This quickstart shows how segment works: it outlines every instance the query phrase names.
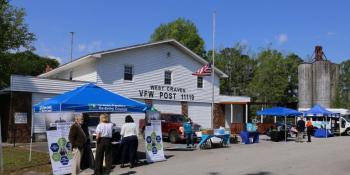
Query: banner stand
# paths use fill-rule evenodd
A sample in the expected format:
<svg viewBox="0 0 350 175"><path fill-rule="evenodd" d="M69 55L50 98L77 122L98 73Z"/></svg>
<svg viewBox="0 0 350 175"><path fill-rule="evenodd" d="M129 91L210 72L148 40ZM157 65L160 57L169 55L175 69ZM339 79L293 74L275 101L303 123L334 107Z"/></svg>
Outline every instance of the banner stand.
<svg viewBox="0 0 350 175"><path fill-rule="evenodd" d="M145 131L145 144L146 158L148 163L156 162L161 161L165 161L163 142L161 127L161 120L152 120L150 121L151 125L150 126L146 126Z"/></svg>

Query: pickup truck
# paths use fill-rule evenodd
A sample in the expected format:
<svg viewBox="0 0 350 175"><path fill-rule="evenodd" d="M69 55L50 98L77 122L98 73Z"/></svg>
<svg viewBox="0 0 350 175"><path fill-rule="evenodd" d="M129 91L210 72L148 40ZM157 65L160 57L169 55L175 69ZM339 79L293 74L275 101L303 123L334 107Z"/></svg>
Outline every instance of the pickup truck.
<svg viewBox="0 0 350 175"><path fill-rule="evenodd" d="M162 129L162 134L163 138L168 138L171 143L175 143L180 141L185 140L184 134L183 131L183 124L186 120L185 116L181 114L161 113ZM139 124L139 128L140 134L144 136L145 124L145 119L140 119ZM199 131L201 126L199 124L193 123L193 128L194 132ZM194 140L196 140L197 139L195 133L194 136Z"/></svg>

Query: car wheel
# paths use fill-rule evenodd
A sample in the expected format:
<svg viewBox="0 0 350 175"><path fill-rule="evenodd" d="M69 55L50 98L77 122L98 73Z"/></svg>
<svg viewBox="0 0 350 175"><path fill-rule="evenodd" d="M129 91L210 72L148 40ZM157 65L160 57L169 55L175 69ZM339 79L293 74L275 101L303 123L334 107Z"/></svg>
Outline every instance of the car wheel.
<svg viewBox="0 0 350 175"><path fill-rule="evenodd" d="M179 136L177 132L174 130L170 132L169 135L169 140L171 143L175 143L179 140Z"/></svg>
<svg viewBox="0 0 350 175"><path fill-rule="evenodd" d="M347 129L346 131L346 135L350 136L350 129Z"/></svg>

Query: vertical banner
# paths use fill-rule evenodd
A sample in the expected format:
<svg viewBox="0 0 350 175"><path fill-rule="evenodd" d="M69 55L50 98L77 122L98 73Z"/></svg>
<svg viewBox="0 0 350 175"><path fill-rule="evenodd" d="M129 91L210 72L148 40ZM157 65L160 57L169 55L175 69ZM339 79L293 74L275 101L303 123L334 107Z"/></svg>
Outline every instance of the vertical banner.
<svg viewBox="0 0 350 175"><path fill-rule="evenodd" d="M70 127L72 124L72 122L65 122L63 123L57 123L57 130L46 131L49 151L52 169L54 175L68 174L71 173L71 165L73 156L72 151L72 146L68 139Z"/></svg>
<svg viewBox="0 0 350 175"><path fill-rule="evenodd" d="M146 126L145 131L145 144L146 156L147 162L154 162L161 161L165 160L163 147L163 143L161 127L161 121L159 120L152 120L150 126Z"/></svg>

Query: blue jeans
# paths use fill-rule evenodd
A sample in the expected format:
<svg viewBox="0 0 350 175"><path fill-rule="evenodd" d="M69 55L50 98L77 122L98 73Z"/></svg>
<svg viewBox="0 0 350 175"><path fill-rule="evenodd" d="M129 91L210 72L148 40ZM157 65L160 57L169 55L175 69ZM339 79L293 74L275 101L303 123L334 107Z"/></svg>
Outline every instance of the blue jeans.
<svg viewBox="0 0 350 175"><path fill-rule="evenodd" d="M194 145L193 134L191 133L185 133L186 143L188 147L190 143L193 147Z"/></svg>

